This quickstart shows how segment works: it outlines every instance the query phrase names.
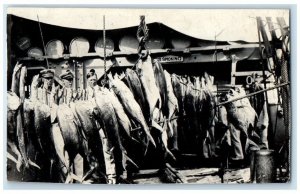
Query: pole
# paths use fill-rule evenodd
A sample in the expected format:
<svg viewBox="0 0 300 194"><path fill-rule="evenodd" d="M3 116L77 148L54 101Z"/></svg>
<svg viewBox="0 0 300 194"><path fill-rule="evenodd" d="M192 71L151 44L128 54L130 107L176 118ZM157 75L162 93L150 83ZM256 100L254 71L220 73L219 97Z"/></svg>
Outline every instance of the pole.
<svg viewBox="0 0 300 194"><path fill-rule="evenodd" d="M103 43L104 59L104 78L105 82L107 78L107 74L106 70L107 72L106 65L106 38L105 23L105 15L103 15Z"/></svg>
<svg viewBox="0 0 300 194"><path fill-rule="evenodd" d="M243 99L244 98L250 97L258 94L264 92L275 89L281 87L291 84L288 82L286 83L280 84L276 86L269 88L265 89L255 92L254 92L250 94L248 94L244 96L240 97L224 102L218 104L215 106L222 106L229 103L239 100Z"/></svg>

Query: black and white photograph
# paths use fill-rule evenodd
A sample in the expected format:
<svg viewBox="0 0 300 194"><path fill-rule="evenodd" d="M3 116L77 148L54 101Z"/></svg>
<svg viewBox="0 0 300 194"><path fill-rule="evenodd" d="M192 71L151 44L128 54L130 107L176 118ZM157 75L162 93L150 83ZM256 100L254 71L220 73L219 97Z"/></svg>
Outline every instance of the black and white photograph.
<svg viewBox="0 0 300 194"><path fill-rule="evenodd" d="M161 9L50 7L11 7L7 8L6 18L7 48L7 83L7 105L4 109L7 118L5 158L7 182L22 182L74 184L241 184L291 183L292 129L291 112L291 62L290 9Z"/></svg>

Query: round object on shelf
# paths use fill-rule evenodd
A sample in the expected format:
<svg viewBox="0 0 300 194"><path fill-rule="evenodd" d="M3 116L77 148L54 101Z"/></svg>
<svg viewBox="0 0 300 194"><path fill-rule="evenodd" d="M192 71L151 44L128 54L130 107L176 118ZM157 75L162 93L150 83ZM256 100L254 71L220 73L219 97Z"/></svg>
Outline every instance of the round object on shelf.
<svg viewBox="0 0 300 194"><path fill-rule="evenodd" d="M173 47L173 48L178 49L182 49L190 47L191 43L191 42L190 38L186 37L187 36L180 35L176 36L174 35L171 39L171 43Z"/></svg>
<svg viewBox="0 0 300 194"><path fill-rule="evenodd" d="M200 40L199 40L195 43L197 43L197 46L201 47L214 46L215 46L216 42L214 41Z"/></svg>
<svg viewBox="0 0 300 194"><path fill-rule="evenodd" d="M29 38L27 37L22 37L16 42L18 43L16 43L19 49L24 50L28 49L31 45L31 42Z"/></svg>
<svg viewBox="0 0 300 194"><path fill-rule="evenodd" d="M165 44L165 40L164 38L157 35L158 36L151 36L150 34L150 37L148 41L146 41L145 46L146 49L161 49L163 48Z"/></svg>
<svg viewBox="0 0 300 194"><path fill-rule="evenodd" d="M73 39L70 44L69 49L70 54L78 56L83 56L89 52L90 46L89 41L86 39L82 37L77 37Z"/></svg>
<svg viewBox="0 0 300 194"><path fill-rule="evenodd" d="M48 56L57 57L61 57L63 54L64 50L64 46L62 42L62 41L55 39L56 40L52 40L47 43L46 48L46 55Z"/></svg>
<svg viewBox="0 0 300 194"><path fill-rule="evenodd" d="M28 55L28 57L32 57L36 58L44 56L43 55L43 53L42 49L41 49L37 47L32 47L34 48L30 48L27 53Z"/></svg>
<svg viewBox="0 0 300 194"><path fill-rule="evenodd" d="M103 39L102 37L98 39L95 44L95 49L96 53L98 53L102 58L104 55L104 48ZM112 39L108 37L106 37L106 55L107 55L111 54L114 50L114 43Z"/></svg>
<svg viewBox="0 0 300 194"><path fill-rule="evenodd" d="M120 51L127 52L129 52L136 53L138 49L139 45L139 43L136 37L131 35L126 35L122 37L119 42L119 47Z"/></svg>

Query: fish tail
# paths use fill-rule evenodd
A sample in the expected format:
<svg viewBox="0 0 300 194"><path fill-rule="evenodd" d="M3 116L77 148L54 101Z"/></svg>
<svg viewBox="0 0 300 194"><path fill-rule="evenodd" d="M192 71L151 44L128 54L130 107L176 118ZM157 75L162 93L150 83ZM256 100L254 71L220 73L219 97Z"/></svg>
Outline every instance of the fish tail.
<svg viewBox="0 0 300 194"><path fill-rule="evenodd" d="M162 132L164 131L162 127L155 121L152 119L151 123L152 127L153 127L157 129Z"/></svg>
<svg viewBox="0 0 300 194"><path fill-rule="evenodd" d="M176 161L176 159L174 155L172 153L167 147L166 150L166 151L169 156L175 161Z"/></svg>
<svg viewBox="0 0 300 194"><path fill-rule="evenodd" d="M132 141L134 141L136 143L140 143L136 138L132 137L130 137Z"/></svg>
<svg viewBox="0 0 300 194"><path fill-rule="evenodd" d="M147 140L145 152L144 153L144 157L147 153L149 144L149 139L147 138L146 142Z"/></svg>
<svg viewBox="0 0 300 194"><path fill-rule="evenodd" d="M169 119L167 123L168 127L168 128L170 132L170 135L172 138L174 134L174 130L172 124L171 126L171 122Z"/></svg>
<svg viewBox="0 0 300 194"><path fill-rule="evenodd" d="M149 131L147 134L147 135L150 141L153 145L156 149L156 144L153 138L150 133ZM148 147L148 146L147 145L147 147Z"/></svg>
<svg viewBox="0 0 300 194"><path fill-rule="evenodd" d="M86 178L92 174L96 169L96 167L92 167L83 177L81 180L81 182L84 182Z"/></svg>
<svg viewBox="0 0 300 194"><path fill-rule="evenodd" d="M42 145L40 137L38 137L38 143L43 154L45 153L45 152Z"/></svg>
<svg viewBox="0 0 300 194"><path fill-rule="evenodd" d="M71 174L68 174L65 181L65 184L67 184L71 183L72 179Z"/></svg>
<svg viewBox="0 0 300 194"><path fill-rule="evenodd" d="M134 167L138 169L140 167L127 155L124 151L123 153L124 155L127 161L129 161L133 166L134 164Z"/></svg>
<svg viewBox="0 0 300 194"><path fill-rule="evenodd" d="M28 161L29 165L30 165L37 168L37 169L41 170L40 166L38 165L34 162L29 159Z"/></svg>
<svg viewBox="0 0 300 194"><path fill-rule="evenodd" d="M54 160L52 158L50 161L50 174L49 172L51 179L52 177L52 171Z"/></svg>

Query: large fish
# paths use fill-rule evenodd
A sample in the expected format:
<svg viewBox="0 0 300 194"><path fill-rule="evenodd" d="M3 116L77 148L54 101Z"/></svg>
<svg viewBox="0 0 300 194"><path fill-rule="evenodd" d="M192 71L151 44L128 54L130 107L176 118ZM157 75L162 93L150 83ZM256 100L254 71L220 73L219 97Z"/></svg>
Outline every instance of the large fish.
<svg viewBox="0 0 300 194"><path fill-rule="evenodd" d="M185 110L187 113L188 114L193 114L197 112L199 110L197 106L198 104L198 98L197 91L195 89L193 84L189 78L188 76L188 81L186 91L185 100L184 104Z"/></svg>
<svg viewBox="0 0 300 194"><path fill-rule="evenodd" d="M171 76L172 84L174 92L175 95L178 100L179 109L179 113L180 115L184 115L185 113L185 109L184 105L186 89L186 83L183 83L181 79L182 78L175 74L172 74Z"/></svg>
<svg viewBox="0 0 300 194"><path fill-rule="evenodd" d="M179 109L178 101L174 93L170 74L165 70L164 72L166 80L167 90L167 99L168 113L167 117L168 121L167 123L172 137L173 143L173 149L178 149L177 140L177 120L171 120L172 117L175 116Z"/></svg>
<svg viewBox="0 0 300 194"><path fill-rule="evenodd" d="M8 138L13 142L17 141L16 140L16 134L15 132L17 124L16 121L17 121L16 116L17 118L17 113L18 109L20 106L21 105L19 97L13 92L7 92L7 122Z"/></svg>
<svg viewBox="0 0 300 194"><path fill-rule="evenodd" d="M203 103L202 99L199 99L201 95L198 95L202 93L198 91L195 87L190 78L191 77L187 77L187 83L186 94L184 104L186 115L187 116L186 123L186 128L185 132L189 138L187 144L191 144L189 145L196 151L200 151L201 154L201 145L203 135L203 131L201 123L201 118L200 114L202 110L202 107Z"/></svg>
<svg viewBox="0 0 300 194"><path fill-rule="evenodd" d="M39 86L41 81L39 77L39 74L38 74L34 76L31 83L30 98L31 101L35 101L38 100L38 86Z"/></svg>
<svg viewBox="0 0 300 194"><path fill-rule="evenodd" d="M147 118L147 120L150 116L149 106L147 103L145 96L140 79L135 71L131 69L127 68L125 73L125 77L126 83L133 94L136 100L139 104L144 114L145 118Z"/></svg>
<svg viewBox="0 0 300 194"><path fill-rule="evenodd" d="M45 138L49 138L47 136L50 130L51 126L50 114L50 110L49 106L40 102L36 102L35 101L33 110L34 118L34 128L37 140L37 142L41 151L44 153L45 153L45 149L48 149L48 145L49 146L46 141Z"/></svg>
<svg viewBox="0 0 300 194"><path fill-rule="evenodd" d="M60 160L68 170L68 172L67 177L65 182L68 183L73 179L75 179L71 177L76 177L76 175L72 174L71 169L70 171L71 164L75 162L74 159L79 153L82 157L86 156L84 154L82 141L79 127L77 126L73 111L71 109L67 104L62 104L58 106L57 110L57 114L58 126L59 126L61 135L58 137L62 137L63 141L64 142L60 142L59 146L55 145L56 152L57 152L60 159ZM59 140L54 137L54 142L56 142ZM52 131L57 130L56 128L52 128ZM56 131L55 131L55 133L60 133ZM77 179L81 179L79 178L77 177Z"/></svg>
<svg viewBox="0 0 300 194"><path fill-rule="evenodd" d="M50 161L50 177L52 174L52 166L57 157L55 149L54 142L51 130L52 127L51 122L51 111L49 106L38 101L32 102L25 100L24 105L26 102L26 114L24 114L24 118L28 118L33 121L33 124L31 120L28 124L27 122L27 127L29 127L29 133L30 137L35 139L31 139L33 144L36 145L41 152Z"/></svg>
<svg viewBox="0 0 300 194"><path fill-rule="evenodd" d="M153 118L153 114L154 110L157 106L157 108L161 109L162 105L162 101L161 99L159 90L156 84L156 82L152 64L150 55L149 55L145 61L139 60L138 64L137 65L137 72L140 78L145 94L145 96L149 106L150 116L150 121L151 119L153 123L154 122L152 118ZM162 129L159 130L163 131Z"/></svg>
<svg viewBox="0 0 300 194"><path fill-rule="evenodd" d="M18 111L17 116L17 134L18 146L24 162L26 168L30 167L29 166L28 158L26 150L25 140L24 127L23 104L25 97L25 81L27 73L27 69L24 65L21 69L20 73L19 84L19 93L20 97L21 105Z"/></svg>
<svg viewBox="0 0 300 194"><path fill-rule="evenodd" d="M20 78L21 69L23 65L18 63L17 63L14 68L12 77L11 90L12 92L16 93L17 96L20 96L19 90Z"/></svg>
<svg viewBox="0 0 300 194"><path fill-rule="evenodd" d="M149 128L144 117L141 109L139 105L135 100L133 95L128 87L121 81L117 79L113 79L111 75L108 75L112 88L114 92L118 97L124 108L129 117L139 124L140 124L146 134L148 138L154 146L156 146L155 142L152 136L151 136Z"/></svg>
<svg viewBox="0 0 300 194"><path fill-rule="evenodd" d="M130 139L134 140L136 140L132 138L130 133L132 130L132 126L130 121L121 103L113 91L110 91L108 94L115 111L118 121L120 127Z"/></svg>
<svg viewBox="0 0 300 194"><path fill-rule="evenodd" d="M22 157L20 152L17 146L17 137L16 133L17 125L17 116L18 110L21 104L20 101L19 97L13 92L8 92L7 95L7 135L8 145L11 149L17 156L16 163L18 172L19 171L22 164Z"/></svg>
<svg viewBox="0 0 300 194"><path fill-rule="evenodd" d="M73 113L71 109L68 105L64 104L62 104L58 106L57 111L57 117L59 126L61 130L64 141L65 146L65 150L69 153L70 158L74 158L79 151L80 145L79 129L75 122L75 119Z"/></svg>
<svg viewBox="0 0 300 194"><path fill-rule="evenodd" d="M154 59L153 62L153 68L155 79L156 84L160 94L162 104L161 105L161 109L164 115L168 115L168 107L167 86L166 80L165 76L164 71L160 62L156 59Z"/></svg>
<svg viewBox="0 0 300 194"><path fill-rule="evenodd" d="M34 133L34 119L33 115L34 107L34 103L29 99L25 99L23 103L23 107L24 113L23 111L24 121L24 131L26 131L28 135L28 141L31 141Z"/></svg>
<svg viewBox="0 0 300 194"><path fill-rule="evenodd" d="M62 165L61 166L60 171L63 173L59 175L63 176L61 177L60 177L62 182L64 182L66 178L67 177L63 177L68 174L70 163L68 152L65 149L65 145L61 130L58 124L59 123L53 123L51 129L51 136L53 140L55 148L56 153L59 159L57 162Z"/></svg>
<svg viewBox="0 0 300 194"><path fill-rule="evenodd" d="M109 149L115 148L114 149L114 155L116 162L116 171L122 171L126 169L123 165L123 153L124 149L122 145L119 133L119 127L117 117L113 106L111 102L109 97L110 95L109 90L105 88L97 88L99 89L95 89L95 100L98 107L99 113L98 118L100 122L100 124L103 128L107 136L108 140ZM121 165L123 169L119 168Z"/></svg>
<svg viewBox="0 0 300 194"><path fill-rule="evenodd" d="M88 162L90 166L90 171L84 176L86 177L90 173L92 173L93 169L97 167L98 164L102 164L103 160L104 160L102 144L101 143L101 139L99 133L100 127L96 120L94 113L95 107L96 109L96 105L97 104L86 101L80 101L73 103L75 104L75 108L76 114L81 124L81 130L83 130L84 139L86 139L87 143L85 150Z"/></svg>
<svg viewBox="0 0 300 194"><path fill-rule="evenodd" d="M199 102L202 103L201 107L200 119L201 117L201 125L202 131L200 135L201 139L202 140L203 140L202 146L203 144L203 150L204 155L206 158L211 157L215 155L215 121L216 117L215 106L215 97L211 91L207 88L208 89L201 89L202 99L203 100L199 99Z"/></svg>
<svg viewBox="0 0 300 194"><path fill-rule="evenodd" d="M100 138L99 133L99 128L94 117L93 110L94 112L95 105L87 101L79 101L74 103L76 114L80 123L81 123L81 128L82 128L84 132L84 136L86 137L89 142L90 146L95 146L96 150L98 149L98 153L101 149L101 145L99 145Z"/></svg>
<svg viewBox="0 0 300 194"><path fill-rule="evenodd" d="M25 87L27 74L27 70L26 66L23 66L21 69L20 73L19 88L19 95L21 102L23 102L25 98Z"/></svg>
<svg viewBox="0 0 300 194"><path fill-rule="evenodd" d="M214 77L210 75L206 72L204 72L204 77L206 84L207 88L212 91L213 89Z"/></svg>
<svg viewBox="0 0 300 194"><path fill-rule="evenodd" d="M17 169L19 172L24 160L24 162L26 169L30 165L39 168L39 166L37 165L28 158L25 144L25 140L24 125L26 124L26 120L24 120L24 111L23 102L25 99L25 80L27 73L26 67L23 67L22 64L17 63L14 69L12 79L11 92L8 93L8 144L12 151L17 155L18 159L12 161L16 161Z"/></svg>

